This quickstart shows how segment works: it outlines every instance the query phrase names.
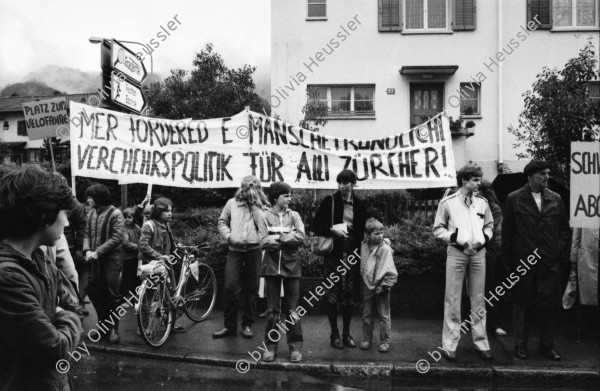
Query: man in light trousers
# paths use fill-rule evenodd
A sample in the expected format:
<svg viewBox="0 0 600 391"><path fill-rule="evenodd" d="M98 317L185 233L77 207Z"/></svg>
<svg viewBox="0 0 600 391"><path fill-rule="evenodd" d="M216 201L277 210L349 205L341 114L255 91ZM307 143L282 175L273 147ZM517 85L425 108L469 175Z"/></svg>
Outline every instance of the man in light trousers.
<svg viewBox="0 0 600 391"><path fill-rule="evenodd" d="M474 343L482 358L488 360L492 360L486 329L485 296L485 244L493 236L493 218L487 202L483 197L476 195L483 174L480 167L468 164L457 172L458 191L442 200L439 205L434 224L434 235L448 243L447 254L445 299L442 341L445 357L450 361L456 361L456 351L462 332L466 331L466 325L470 324ZM464 317L464 323L461 318L461 292L466 275L468 291L471 304L471 313Z"/></svg>

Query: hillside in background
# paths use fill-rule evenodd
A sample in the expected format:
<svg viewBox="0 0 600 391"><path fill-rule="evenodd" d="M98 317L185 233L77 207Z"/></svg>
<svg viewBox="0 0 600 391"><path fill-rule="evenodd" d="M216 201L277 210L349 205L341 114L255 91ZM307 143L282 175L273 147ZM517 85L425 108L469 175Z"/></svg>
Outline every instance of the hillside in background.
<svg viewBox="0 0 600 391"><path fill-rule="evenodd" d="M43 83L38 82L34 81L19 83L12 84L0 91L0 97L9 97L14 95L21 96L44 95L52 95L58 90Z"/></svg>
<svg viewBox="0 0 600 391"><path fill-rule="evenodd" d="M20 96L45 95L52 95L56 91L69 94L82 93L89 93L97 91L101 86L101 72L85 72L73 68L50 65L28 74L23 78L23 82L8 85L0 91L0 97L6 97L16 94ZM268 68L266 67L258 67L253 79L256 86L256 93L263 98L268 100L270 93L270 74ZM144 85L162 81L163 77L159 74L155 73L149 76L144 83Z"/></svg>
<svg viewBox="0 0 600 391"><path fill-rule="evenodd" d="M44 83L68 94L79 93L87 93L95 91L100 87L101 81L100 72L85 72L73 68L50 65L28 74L22 79L26 81L36 81Z"/></svg>

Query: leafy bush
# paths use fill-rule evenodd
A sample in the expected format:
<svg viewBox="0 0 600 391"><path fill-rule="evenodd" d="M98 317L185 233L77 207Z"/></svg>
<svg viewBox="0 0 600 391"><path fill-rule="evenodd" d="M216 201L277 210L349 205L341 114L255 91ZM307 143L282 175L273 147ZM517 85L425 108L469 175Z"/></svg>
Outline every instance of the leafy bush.
<svg viewBox="0 0 600 391"><path fill-rule="evenodd" d="M186 245L192 245L209 244L209 249L202 254L202 260L211 266L217 275L223 277L228 245L218 232L217 225L218 218L221 212L221 208L213 207L208 208L196 208L189 210L184 213L175 213L173 217L172 230L177 242Z"/></svg>
<svg viewBox="0 0 600 391"><path fill-rule="evenodd" d="M415 275L435 273L443 273L445 266L445 244L433 236L432 228L424 224L425 214L416 214L411 218L400 218L398 222L385 226L384 235L391 240L391 246L394 251L394 261L400 275ZM203 260L213 267L218 277L223 277L227 253L227 244L218 232L217 221L222 209L215 207L190 209L184 213L175 213L172 225L173 232L178 242L187 245L206 243L211 247L206 252ZM300 249L302 273L304 277L321 277L323 272L323 258L310 253L310 247L306 246Z"/></svg>
<svg viewBox="0 0 600 391"><path fill-rule="evenodd" d="M414 218L410 219L403 218L399 223L384 228L384 236L388 237L391 242L391 246L394 251L394 261L397 269L400 275L413 275L437 273L444 273L445 268L446 250L446 246L444 242L434 237L432 227L421 223L424 216L421 214L416 214Z"/></svg>

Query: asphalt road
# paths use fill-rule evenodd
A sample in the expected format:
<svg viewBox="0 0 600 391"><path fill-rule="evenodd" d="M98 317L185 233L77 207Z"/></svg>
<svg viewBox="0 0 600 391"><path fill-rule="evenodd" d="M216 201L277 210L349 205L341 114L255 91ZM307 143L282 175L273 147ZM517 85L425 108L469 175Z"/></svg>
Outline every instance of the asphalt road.
<svg viewBox="0 0 600 391"><path fill-rule="evenodd" d="M410 380L394 378L356 378L308 375L296 372L254 370L244 374L237 373L233 368L206 366L196 364L120 356L108 353L92 352L90 356L86 356L72 366L70 371L76 391L88 390L92 391L101 390L119 391L140 390L175 390L179 391L196 390L226 391L271 390L313 391L324 390L346 391L357 390L374 390L378 391L397 390L441 390L445 389L476 390L558 390L562 391L581 390L599 390L598 384L565 382L537 382L528 384L523 382L503 383L488 381L472 381L464 379L437 380L433 381L420 379Z"/></svg>

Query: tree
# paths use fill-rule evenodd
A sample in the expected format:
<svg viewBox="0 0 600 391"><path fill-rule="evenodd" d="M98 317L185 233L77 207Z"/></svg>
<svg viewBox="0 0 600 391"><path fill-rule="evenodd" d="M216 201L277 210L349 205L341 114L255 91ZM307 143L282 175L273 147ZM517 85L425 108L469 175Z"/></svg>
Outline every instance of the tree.
<svg viewBox="0 0 600 391"><path fill-rule="evenodd" d="M309 87L307 90L307 101L305 105L302 109L302 113L305 115L304 119L300 120L299 126L302 128L309 129L318 132L319 130L319 125L325 126L328 121L326 118L328 114L328 105L319 100L319 90L313 87ZM314 127L309 123L314 122Z"/></svg>
<svg viewBox="0 0 600 391"><path fill-rule="evenodd" d="M270 107L267 101L256 94L252 76L257 67L246 65L237 69L229 69L225 64L223 59L217 52L213 51L213 45L209 42L201 52L196 54L193 64L195 68L190 72L179 69L171 70L171 76L167 77L163 83L155 83L150 86L150 90L147 96L152 115L157 117L175 119L191 118L201 119L225 117L237 114L247 106L253 111L270 114Z"/></svg>
<svg viewBox="0 0 600 391"><path fill-rule="evenodd" d="M570 142L575 141L590 141L597 139L598 129L600 125L600 100L589 98L589 82L598 79L596 68L598 64L592 43L590 39L576 58L570 59L562 70L543 68L532 88L524 93L525 106L519 118L519 128L510 127L509 131L517 137L515 148L525 144L526 152L518 154L519 158L531 157L548 161L552 166L552 175L561 183L568 185L570 169Z"/></svg>
<svg viewBox="0 0 600 391"><path fill-rule="evenodd" d="M63 143L61 139L56 137L52 137L43 139L42 154L42 160L50 162L52 161L52 155L50 149L52 146L52 152L54 153L55 163L64 163L64 160L70 161L70 143Z"/></svg>

